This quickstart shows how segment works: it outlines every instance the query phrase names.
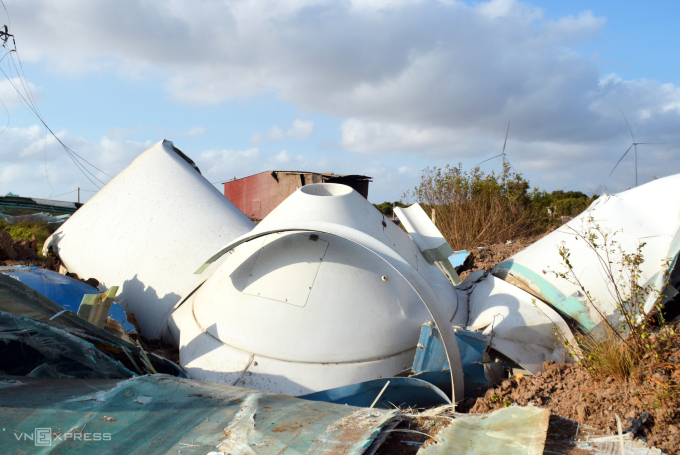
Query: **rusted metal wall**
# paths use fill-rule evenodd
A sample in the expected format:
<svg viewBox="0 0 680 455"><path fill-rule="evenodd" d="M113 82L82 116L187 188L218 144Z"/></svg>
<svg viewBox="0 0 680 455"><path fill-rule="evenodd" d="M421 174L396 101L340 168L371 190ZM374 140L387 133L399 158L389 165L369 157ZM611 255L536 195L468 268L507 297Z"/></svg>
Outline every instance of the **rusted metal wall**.
<svg viewBox="0 0 680 455"><path fill-rule="evenodd" d="M278 171L268 171L240 179L224 182L224 194L236 207L253 220L261 220L297 189L305 185L316 183L339 183L347 185L353 188L366 199L368 195L369 178L364 176L345 176L313 173Z"/></svg>

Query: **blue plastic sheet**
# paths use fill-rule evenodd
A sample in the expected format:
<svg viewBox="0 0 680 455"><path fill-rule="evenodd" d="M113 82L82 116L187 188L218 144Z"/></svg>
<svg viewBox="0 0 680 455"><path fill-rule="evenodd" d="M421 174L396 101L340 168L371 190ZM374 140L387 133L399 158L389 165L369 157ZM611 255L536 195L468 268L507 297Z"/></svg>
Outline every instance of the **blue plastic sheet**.
<svg viewBox="0 0 680 455"><path fill-rule="evenodd" d="M8 267L0 267L0 272L21 282L67 309L77 313L84 295L100 293L97 289L87 284L75 279L50 270L34 266L10 266ZM126 331L130 332L135 328L133 324L126 321L126 315L124 310L120 305L113 303L108 316L121 323Z"/></svg>
<svg viewBox="0 0 680 455"><path fill-rule="evenodd" d="M436 406L451 403L447 395L434 385L416 378L400 377L391 377L378 379L313 393L302 396L298 398L314 401L320 401L362 407L369 407L375 402L374 407L388 409L392 409L396 407L407 408L416 408ZM447 375L448 383L450 388L450 375Z"/></svg>

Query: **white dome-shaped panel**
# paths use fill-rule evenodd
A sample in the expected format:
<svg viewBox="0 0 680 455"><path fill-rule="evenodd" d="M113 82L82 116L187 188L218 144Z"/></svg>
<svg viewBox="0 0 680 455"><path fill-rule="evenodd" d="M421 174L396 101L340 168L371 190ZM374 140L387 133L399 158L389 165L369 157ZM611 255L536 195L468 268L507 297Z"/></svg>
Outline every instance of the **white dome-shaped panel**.
<svg viewBox="0 0 680 455"><path fill-rule="evenodd" d="M345 185L339 184L328 183L324 184L316 184L304 186L300 190L301 192L308 195L330 197L345 196L351 194L354 190L350 187Z"/></svg>
<svg viewBox="0 0 680 455"><path fill-rule="evenodd" d="M303 186L286 199L275 209L255 228L252 232L262 232L282 222L322 220L326 222L342 225L368 234L396 251L414 268L418 268L418 252L417 247L406 233L386 217L362 196L350 187L342 184L323 183Z"/></svg>
<svg viewBox="0 0 680 455"><path fill-rule="evenodd" d="M328 234L287 232L266 236L238 246L194 295L194 312L198 322L213 336L229 346L254 354L286 361L316 363L357 362L392 356L413 348L417 342L421 325L430 318L426 307L407 281L389 264L370 250L346 239Z"/></svg>

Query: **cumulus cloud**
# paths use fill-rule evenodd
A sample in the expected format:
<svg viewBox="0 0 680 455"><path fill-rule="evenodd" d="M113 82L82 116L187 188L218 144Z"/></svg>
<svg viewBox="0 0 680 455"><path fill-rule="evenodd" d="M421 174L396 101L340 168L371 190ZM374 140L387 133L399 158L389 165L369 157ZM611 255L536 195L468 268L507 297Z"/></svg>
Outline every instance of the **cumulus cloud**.
<svg viewBox="0 0 680 455"><path fill-rule="evenodd" d="M599 72L597 60L576 53L575 47L599 35L607 21L590 11L550 20L539 7L515 0L494 0L470 4L454 0L354 0L343 2L328 0L271 0L208 2L132 0L123 4L114 0L54 2L38 0L10 0L6 3L25 59L44 61L53 70L80 75L89 72L115 71L123 77L161 77L170 98L182 104L215 104L264 92L272 93L309 111L321 112L341 120L341 145L348 151L375 154L413 152L437 158L486 157L500 149L508 120L512 121L508 150L516 167L563 173L568 159L575 175L607 175L605 164L616 162L627 133L618 109L623 109L642 140L670 143L652 153L672 155L671 150L680 140L680 88L662 81L626 80ZM314 126L298 119L289 130L274 125L268 132L253 134L251 144L310 136ZM675 159L663 171L680 171Z"/></svg>
<svg viewBox="0 0 680 455"><path fill-rule="evenodd" d="M0 137L0 193L5 194L9 192L29 197L47 197L75 191L78 187L83 188L82 201L98 189L86 176L81 173L54 137L46 134L43 127L35 125L23 128L10 127ZM101 185L97 178L105 183L111 180L104 173L114 176L123 169L140 153L152 145L151 141L139 142L108 135L95 142L72 135L65 130L56 134L63 141L68 144L73 151L104 172L98 171L92 167L87 166L94 175L89 176L96 184ZM75 200L76 194L70 194L60 199Z"/></svg>
<svg viewBox="0 0 680 455"><path fill-rule="evenodd" d="M314 131L314 123L311 121L304 121L299 119L295 119L290 129L286 130L281 129L278 125L274 125L264 134L257 132L252 135L250 141L251 145L253 145L265 142L288 140L292 139L297 140L305 139L312 135Z"/></svg>
<svg viewBox="0 0 680 455"><path fill-rule="evenodd" d="M11 109L22 104L22 100L20 96L17 92L17 89L24 93L25 93L24 85L28 88L34 100L38 102L44 97L41 89L32 83L21 80L17 77L14 78L6 79L0 81L0 99L7 109ZM0 120L3 117L3 113L0 113ZM0 108L0 112L5 110Z"/></svg>

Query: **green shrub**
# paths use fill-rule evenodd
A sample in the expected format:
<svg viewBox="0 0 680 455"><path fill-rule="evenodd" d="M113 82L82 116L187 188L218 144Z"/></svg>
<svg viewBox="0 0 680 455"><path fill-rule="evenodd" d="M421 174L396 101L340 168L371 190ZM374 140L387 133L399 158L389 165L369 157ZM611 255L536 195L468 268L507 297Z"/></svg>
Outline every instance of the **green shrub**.
<svg viewBox="0 0 680 455"><path fill-rule="evenodd" d="M423 172L419 186L403 195L408 200L420 203L429 214L434 211L435 223L452 248L459 250L499 243L515 238L529 236L543 232L553 223L548 210L551 200L548 194L535 188L531 189L528 181L519 174L514 172L507 163L501 174L485 174L477 167L470 171L464 171L460 163L457 167L453 166L426 168Z"/></svg>
<svg viewBox="0 0 680 455"><path fill-rule="evenodd" d="M408 206L400 201L390 202L387 201L380 204L373 204L378 210L386 216L393 216L393 209L397 207L401 207L403 208Z"/></svg>
<svg viewBox="0 0 680 455"><path fill-rule="evenodd" d="M31 240L32 236L35 235L37 243L38 254L42 256L42 248L45 241L55 230L50 224L44 221L20 221L13 223L9 223L4 219L0 218L0 229L1 229L7 232L16 240L22 239L27 240Z"/></svg>

